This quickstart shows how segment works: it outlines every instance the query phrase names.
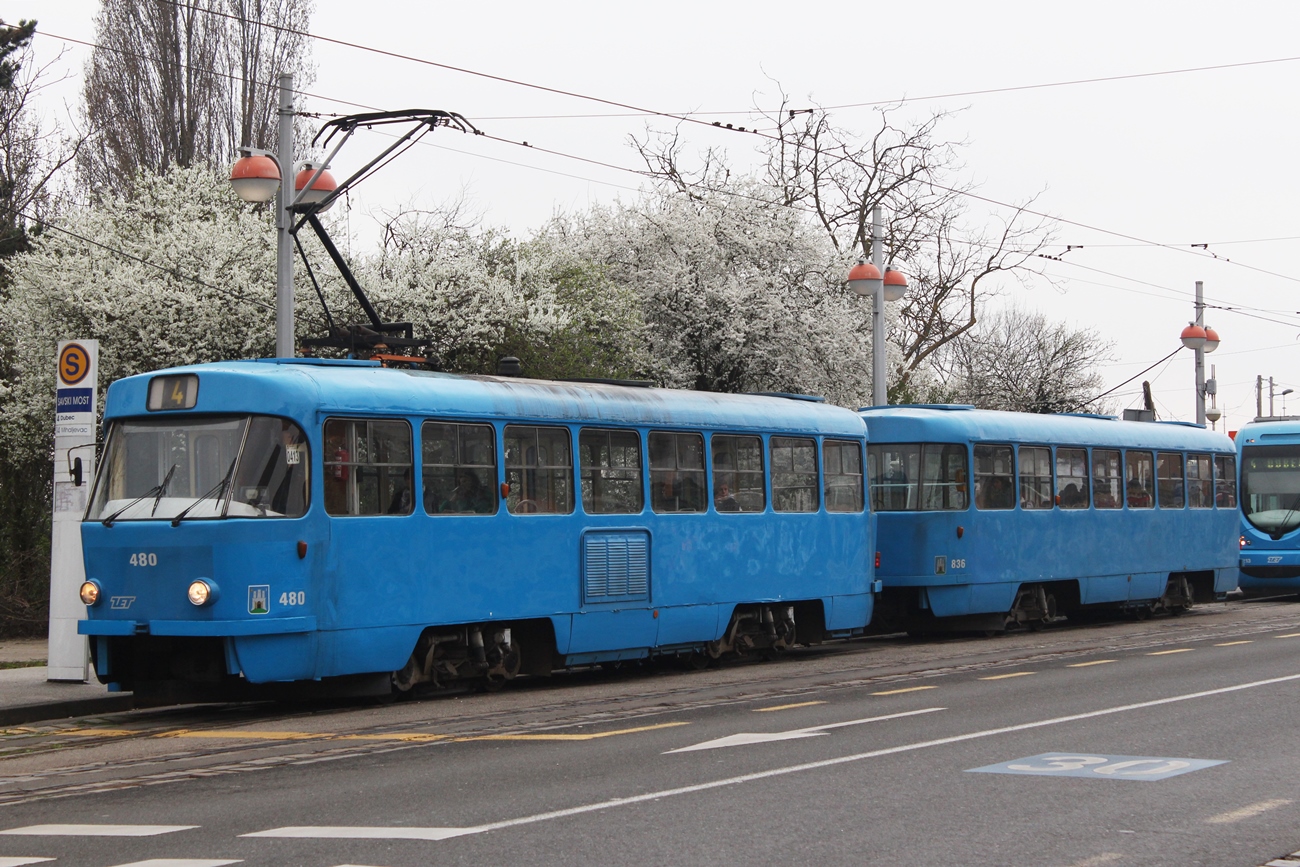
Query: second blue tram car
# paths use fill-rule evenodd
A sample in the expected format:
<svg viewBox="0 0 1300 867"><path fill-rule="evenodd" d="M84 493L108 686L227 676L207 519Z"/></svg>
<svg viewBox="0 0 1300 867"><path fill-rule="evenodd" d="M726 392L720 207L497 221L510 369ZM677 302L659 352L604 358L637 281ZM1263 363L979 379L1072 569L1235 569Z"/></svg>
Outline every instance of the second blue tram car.
<svg viewBox="0 0 1300 867"><path fill-rule="evenodd" d="M87 581L82 591L95 668L101 680L147 695L198 685L209 695L246 684L325 680L366 690L472 680L489 684L558 667L681 653L707 657L751 649L770 650L863 632L873 607L872 523L864 501L865 426L853 412L808 400L388 369L376 363L300 359L199 365L126 378L111 385L106 399L104 452L82 529Z"/></svg>
<svg viewBox="0 0 1300 867"><path fill-rule="evenodd" d="M1104 416L1022 414L949 405L869 408L861 411L869 432L868 472L872 510L876 512L881 559L877 573L885 588L877 606L878 628L921 632L937 629L1000 629L1012 622L1035 626L1061 615L1117 606L1145 613L1160 607L1179 613L1196 602L1219 599L1236 585L1237 524L1235 452L1229 438L1186 423L1127 422Z"/></svg>
<svg viewBox="0 0 1300 867"><path fill-rule="evenodd" d="M1300 592L1300 419L1289 418L1260 418L1242 427L1236 435L1241 475L1240 588L1249 595L1291 594Z"/></svg>

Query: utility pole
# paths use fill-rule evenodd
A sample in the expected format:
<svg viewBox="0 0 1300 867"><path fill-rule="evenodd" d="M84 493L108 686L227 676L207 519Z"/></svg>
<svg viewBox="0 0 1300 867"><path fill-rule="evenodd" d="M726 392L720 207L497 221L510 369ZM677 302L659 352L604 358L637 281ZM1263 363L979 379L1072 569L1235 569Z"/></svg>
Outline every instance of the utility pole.
<svg viewBox="0 0 1300 867"><path fill-rule="evenodd" d="M292 239L290 233L292 214L289 209L295 194L295 173L293 123L293 75L283 72L279 77L279 160L281 179L277 200L277 215L276 352L277 358L294 358L295 350Z"/></svg>

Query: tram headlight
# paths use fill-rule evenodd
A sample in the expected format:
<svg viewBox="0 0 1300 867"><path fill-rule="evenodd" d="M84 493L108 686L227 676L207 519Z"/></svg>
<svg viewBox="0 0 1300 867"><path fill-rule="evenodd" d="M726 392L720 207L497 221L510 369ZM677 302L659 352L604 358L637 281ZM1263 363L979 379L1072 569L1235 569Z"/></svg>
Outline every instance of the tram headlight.
<svg viewBox="0 0 1300 867"><path fill-rule="evenodd" d="M189 586L187 593L188 601L198 607L206 606L215 602L218 596L218 589L214 582L202 579L196 579Z"/></svg>
<svg viewBox="0 0 1300 867"><path fill-rule="evenodd" d="M82 603L88 606L93 606L98 603L101 597L101 588L98 582L92 579L84 582L80 587L79 594Z"/></svg>

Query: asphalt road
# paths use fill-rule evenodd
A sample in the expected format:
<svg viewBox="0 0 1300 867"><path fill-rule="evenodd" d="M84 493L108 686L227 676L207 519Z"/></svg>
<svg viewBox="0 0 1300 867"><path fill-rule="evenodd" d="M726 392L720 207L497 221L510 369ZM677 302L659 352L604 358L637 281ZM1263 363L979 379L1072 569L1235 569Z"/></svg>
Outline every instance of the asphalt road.
<svg viewBox="0 0 1300 867"><path fill-rule="evenodd" d="M215 867L222 864L396 867L433 864L745 864L1191 865L1256 867L1300 848L1300 748L1295 730L1300 693L1300 603L1208 605L1185 617L1052 629L991 639L869 640L797 651L775 662L736 664L700 673L661 668L569 674L487 695L446 696L389 705L223 707L141 712L0 732L0 867L57 859L57 865Z"/></svg>

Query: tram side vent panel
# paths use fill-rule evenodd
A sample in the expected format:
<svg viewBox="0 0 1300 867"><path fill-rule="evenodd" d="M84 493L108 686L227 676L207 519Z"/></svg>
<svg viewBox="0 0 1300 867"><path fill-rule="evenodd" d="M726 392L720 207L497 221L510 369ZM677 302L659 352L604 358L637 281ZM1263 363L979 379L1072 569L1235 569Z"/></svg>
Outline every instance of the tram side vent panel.
<svg viewBox="0 0 1300 867"><path fill-rule="evenodd" d="M595 603L649 601L649 535L644 532L589 532L583 538L583 597L585 603Z"/></svg>

